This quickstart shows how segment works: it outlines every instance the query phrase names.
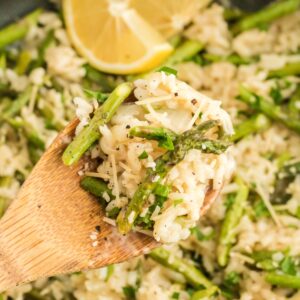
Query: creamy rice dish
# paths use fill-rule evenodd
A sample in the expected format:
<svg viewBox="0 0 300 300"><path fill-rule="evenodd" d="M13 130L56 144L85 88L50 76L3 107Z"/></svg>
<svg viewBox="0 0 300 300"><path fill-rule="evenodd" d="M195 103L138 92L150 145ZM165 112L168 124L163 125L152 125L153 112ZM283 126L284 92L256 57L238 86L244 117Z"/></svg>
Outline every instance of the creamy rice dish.
<svg viewBox="0 0 300 300"><path fill-rule="evenodd" d="M216 121L205 133L205 138L225 144L220 153L208 153L195 149L189 151L159 182L158 196L164 198L163 205L150 206L156 201L154 194L142 210L143 222L134 225L166 244L150 253L119 264L84 272L44 279L9 290L0 295L0 299L73 299L88 300L105 299L114 300L125 299L150 300L179 299L216 299L269 300L300 299L300 53L300 10L297 1L287 0L280 3L296 3L295 9L251 27L241 24L247 17L239 13L233 13L216 3L209 3L198 11L182 31L175 47L175 53L187 45L196 47L193 54L167 61L163 70L146 75L122 76L103 74L92 67L71 46L60 14L48 11L36 14L37 22L33 22L24 38L13 45L0 46L0 211L2 215L39 158L61 129L77 115L81 121L76 131L77 137L91 121L92 113L109 98L110 93L125 82L132 82L135 102L128 101L120 106L109 123L100 126L101 138L86 154L99 163L92 169L83 170L82 177L104 181L110 189L97 198L104 200L108 219L118 225L118 215L133 196L147 169L155 169L157 158L176 146L172 135L180 136L210 121ZM212 187L218 189L224 181L222 192L205 215L200 217L205 191ZM150 128L164 128L162 140L144 138ZM132 214L126 218L132 224L137 216ZM82 181L83 189L90 183ZM192 180L195 172L197 181Z"/></svg>

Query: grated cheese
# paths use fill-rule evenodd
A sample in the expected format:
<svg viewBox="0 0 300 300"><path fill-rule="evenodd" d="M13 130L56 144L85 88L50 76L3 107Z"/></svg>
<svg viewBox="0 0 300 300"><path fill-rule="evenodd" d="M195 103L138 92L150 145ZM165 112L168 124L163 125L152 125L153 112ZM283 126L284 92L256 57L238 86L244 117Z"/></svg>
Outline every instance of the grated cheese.
<svg viewBox="0 0 300 300"><path fill-rule="evenodd" d="M106 179L110 179L110 176L108 174L95 172L85 172L86 177L87 176L101 178Z"/></svg>
<svg viewBox="0 0 300 300"><path fill-rule="evenodd" d="M281 223L271 203L270 204L269 196L264 190L260 184L257 184L257 189L256 187L257 192L261 197L271 216L275 224L279 227L281 227L282 224Z"/></svg>
<svg viewBox="0 0 300 300"><path fill-rule="evenodd" d="M152 103L156 103L164 101L173 100L173 97L169 94L167 95L166 95L154 97L144 98L146 99L135 102L136 105L143 105Z"/></svg>
<svg viewBox="0 0 300 300"><path fill-rule="evenodd" d="M120 192L118 180L117 175L117 170L116 166L115 155L113 154L110 155L110 159L112 166L113 176L114 190L117 202L119 200L120 196Z"/></svg>

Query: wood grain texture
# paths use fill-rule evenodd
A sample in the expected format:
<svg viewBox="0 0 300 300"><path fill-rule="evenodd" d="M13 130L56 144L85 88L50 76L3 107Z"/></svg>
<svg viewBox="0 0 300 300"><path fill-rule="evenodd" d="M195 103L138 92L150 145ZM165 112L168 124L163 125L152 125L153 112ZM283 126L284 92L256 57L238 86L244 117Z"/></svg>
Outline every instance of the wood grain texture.
<svg viewBox="0 0 300 300"><path fill-rule="evenodd" d="M17 198L9 208L0 222L0 292L19 284L34 280L38 278L102 267L109 264L121 262L135 256L148 252L159 244L151 237L137 233L131 233L125 236L120 235L114 227L109 225L102 220L104 213L94 197L80 188L78 172L82 167L84 160L73 167L66 167L62 162L61 156L67 141L73 134L78 121L74 120L62 131L37 164L24 184ZM212 190L207 196L202 210L204 214L219 193ZM101 228L97 239L98 245L94 248L90 236L97 226Z"/></svg>

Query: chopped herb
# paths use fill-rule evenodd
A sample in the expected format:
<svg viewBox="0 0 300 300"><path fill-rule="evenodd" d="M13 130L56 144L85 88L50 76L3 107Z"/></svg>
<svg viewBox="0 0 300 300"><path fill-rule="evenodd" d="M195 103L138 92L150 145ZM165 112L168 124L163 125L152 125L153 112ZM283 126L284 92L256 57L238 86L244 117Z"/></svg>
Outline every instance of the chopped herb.
<svg viewBox="0 0 300 300"><path fill-rule="evenodd" d="M290 275L295 275L297 274L297 270L296 265L293 258L288 256L284 258L280 265L280 269L281 269L283 273Z"/></svg>
<svg viewBox="0 0 300 300"><path fill-rule="evenodd" d="M233 202L234 204L236 194L235 193L231 193L229 194L228 194L224 203L224 204L227 210L228 209L232 206Z"/></svg>
<svg viewBox="0 0 300 300"><path fill-rule="evenodd" d="M143 159L149 158L148 157L148 153L145 151L144 151L137 157L142 160Z"/></svg>
<svg viewBox="0 0 300 300"><path fill-rule="evenodd" d="M241 277L239 273L232 271L233 272L229 272L226 276L224 280L225 284L228 285L235 285L239 283L241 279Z"/></svg>
<svg viewBox="0 0 300 300"><path fill-rule="evenodd" d="M256 202L253 208L255 215L258 218L262 217L266 217L270 216L269 210L268 209L265 205L263 201L260 198L260 200Z"/></svg>
<svg viewBox="0 0 300 300"><path fill-rule="evenodd" d="M110 210L106 212L107 217L112 218L114 218L112 219L116 218L120 211L120 208L116 207L115 207Z"/></svg>
<svg viewBox="0 0 300 300"><path fill-rule="evenodd" d="M160 196L166 198L168 197L170 190L170 188L168 186L160 184L157 184L156 189L155 187L154 193L155 195Z"/></svg>
<svg viewBox="0 0 300 300"><path fill-rule="evenodd" d="M174 69L166 66L161 67L158 71L163 72L167 74L172 74L176 76L177 74L177 70Z"/></svg>
<svg viewBox="0 0 300 300"><path fill-rule="evenodd" d="M221 286L221 291L223 296L227 299L238 299L239 297L239 283L241 279L241 275L238 273L234 271L232 271L225 275L225 277L222 285Z"/></svg>
<svg viewBox="0 0 300 300"><path fill-rule="evenodd" d="M136 298L136 288L130 285L123 287L123 292L126 298L126 299L131 300L135 300Z"/></svg>
<svg viewBox="0 0 300 300"><path fill-rule="evenodd" d="M153 140L158 141L158 146L163 148L167 150L174 150L174 144L173 142L176 138L176 134L170 130L164 128L147 126L136 126L131 129L129 133L129 137L137 137L144 138L148 140Z"/></svg>
<svg viewBox="0 0 300 300"><path fill-rule="evenodd" d="M196 240L203 241L207 241L213 239L215 235L215 231L213 230L207 234L206 235L201 231L199 227L196 226L196 227L191 228L190 230L192 235L193 235L198 239Z"/></svg>
<svg viewBox="0 0 300 300"><path fill-rule="evenodd" d="M203 58L200 54L197 54L191 58L191 62L192 61L197 64L201 66L205 65L205 62Z"/></svg>
<svg viewBox="0 0 300 300"><path fill-rule="evenodd" d="M273 100L275 104L281 104L284 98L281 92L281 90L278 84L276 86L271 88L270 94L269 94L270 96Z"/></svg>
<svg viewBox="0 0 300 300"><path fill-rule="evenodd" d="M89 98L96 99L99 103L103 103L108 98L109 94L110 93L105 93L93 91L88 89L84 89L84 91L85 95Z"/></svg>
<svg viewBox="0 0 300 300"><path fill-rule="evenodd" d="M173 299L174 299L178 300L180 295L180 293L178 292L174 292L171 297Z"/></svg>

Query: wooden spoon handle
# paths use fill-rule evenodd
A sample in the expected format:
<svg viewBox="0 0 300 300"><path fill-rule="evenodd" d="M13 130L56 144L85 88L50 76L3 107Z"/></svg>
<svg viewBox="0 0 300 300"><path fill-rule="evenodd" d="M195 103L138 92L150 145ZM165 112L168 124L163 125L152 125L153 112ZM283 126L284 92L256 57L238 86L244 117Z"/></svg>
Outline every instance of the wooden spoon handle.
<svg viewBox="0 0 300 300"><path fill-rule="evenodd" d="M117 230L103 221L104 213L94 197L80 188L78 172L84 162L82 161L74 167L67 167L63 165L61 155L66 145L65 143L73 132L78 121L75 120L67 126L45 153L37 164L24 184L17 198L11 205L0 222L0 292L18 284L49 276L100 267L109 264L120 262L149 250L157 245L153 238L143 235L132 233L126 236L120 235ZM97 245L92 245L95 241L91 239L91 233L95 232L96 228L101 228L97 237Z"/></svg>

